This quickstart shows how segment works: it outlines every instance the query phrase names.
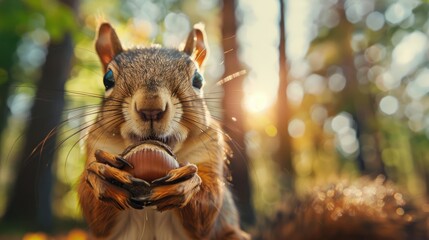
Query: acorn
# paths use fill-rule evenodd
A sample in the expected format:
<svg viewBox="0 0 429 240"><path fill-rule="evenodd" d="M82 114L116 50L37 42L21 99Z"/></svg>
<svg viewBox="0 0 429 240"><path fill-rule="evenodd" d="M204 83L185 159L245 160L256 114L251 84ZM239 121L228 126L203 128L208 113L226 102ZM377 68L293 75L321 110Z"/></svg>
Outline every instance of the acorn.
<svg viewBox="0 0 429 240"><path fill-rule="evenodd" d="M130 173L135 177L142 179L148 182L152 182L152 181L162 177L166 176L169 171L179 167L179 164L174 154L169 146L159 141L152 140L148 140L129 147L121 154L125 160L131 164L133 168L127 166L123 169Z"/></svg>

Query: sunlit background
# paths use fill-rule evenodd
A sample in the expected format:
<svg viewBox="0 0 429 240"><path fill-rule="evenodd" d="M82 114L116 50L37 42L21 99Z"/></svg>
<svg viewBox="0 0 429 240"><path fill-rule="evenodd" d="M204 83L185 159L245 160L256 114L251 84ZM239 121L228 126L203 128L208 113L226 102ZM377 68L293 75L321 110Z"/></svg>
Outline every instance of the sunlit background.
<svg viewBox="0 0 429 240"><path fill-rule="evenodd" d="M244 95L242 106L245 111L245 151L249 159L248 165L253 187L253 202L257 216L269 216L287 188L279 180L281 176L290 174L276 165L275 157L280 145L279 137L280 125L285 126L292 146L291 151L295 194L301 194L317 184L343 177L351 178L382 173L420 200L429 194L429 117L428 113L429 73L429 30L428 3L415 0L382 1L368 0L328 0L286 1L286 54L288 62L288 75L287 88L279 91L279 0L239 0L236 11L238 21L237 38L240 48L227 51L236 51L246 71L243 89ZM56 217L81 222L75 187L83 167L82 142L79 134L66 140L72 131L90 119L75 117L85 113L82 105L97 104L101 101L79 93L103 93L101 68L93 46L96 26L103 20L110 21L117 31L124 46L160 44L170 47L180 47L193 25L199 22L204 22L209 37L210 57L205 69L207 84L205 91L214 116L221 120L222 85L216 84L222 78L224 67L221 30L221 1L212 0L173 1L136 0L122 1L81 0L79 6L77 24L52 0L28 0L22 2L25 8L16 7L17 18L0 17L0 31L12 25L22 26L13 56L14 61L11 67L14 81L7 102L10 112L2 135L0 179L0 214L5 211L11 184L14 180L14 159L18 155L26 121L30 116L36 90L36 83L46 56L48 42L61 38L67 28L72 32L75 44L73 65L71 76L66 85L66 109L62 117L66 120L59 138L60 145L54 165L55 180L53 208ZM289 122L277 122L277 94L286 94L288 102L284 110L289 112ZM0 68L0 83L7 78L7 69ZM7 22L20 18L20 23Z"/></svg>

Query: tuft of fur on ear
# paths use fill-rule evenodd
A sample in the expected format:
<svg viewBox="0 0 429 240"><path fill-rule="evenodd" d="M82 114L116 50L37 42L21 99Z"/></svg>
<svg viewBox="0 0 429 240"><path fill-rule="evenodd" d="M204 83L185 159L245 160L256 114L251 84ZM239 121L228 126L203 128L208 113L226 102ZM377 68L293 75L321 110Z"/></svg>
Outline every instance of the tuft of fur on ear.
<svg viewBox="0 0 429 240"><path fill-rule="evenodd" d="M208 54L208 48L207 39L203 24L199 23L199 24L194 25L194 27L190 33L189 34L184 48L183 51L193 58L197 63L200 68L201 68L207 58Z"/></svg>
<svg viewBox="0 0 429 240"><path fill-rule="evenodd" d="M114 57L123 51L120 41L115 31L112 26L108 23L102 23L99 28L98 35L95 46L98 55L103 66L104 73L107 71L107 65L111 62Z"/></svg>

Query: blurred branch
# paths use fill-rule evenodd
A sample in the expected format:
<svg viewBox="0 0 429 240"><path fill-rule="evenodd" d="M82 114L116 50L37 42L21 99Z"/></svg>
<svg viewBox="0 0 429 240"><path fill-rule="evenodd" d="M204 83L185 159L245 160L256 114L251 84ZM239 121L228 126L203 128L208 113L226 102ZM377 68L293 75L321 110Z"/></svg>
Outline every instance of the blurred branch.
<svg viewBox="0 0 429 240"><path fill-rule="evenodd" d="M224 111L223 121L225 130L232 140L234 155L230 165L231 173L232 177L233 191L236 195L237 205L244 225L253 224L255 219L252 201L252 197L248 167L248 159L246 155L244 140L244 131L245 133L243 118L244 115L242 107L243 91L242 85L243 85L244 76L240 75L230 81L227 82L222 85L224 89L223 107ZM222 41L224 57L224 65L225 69L223 79L244 69L240 62L237 55L239 46L238 46L236 37L237 27L236 14L235 16L236 6L236 0L223 0L222 13Z"/></svg>
<svg viewBox="0 0 429 240"><path fill-rule="evenodd" d="M279 0L280 8L280 13L279 30L280 34L279 45L279 86L277 94L277 100L276 105L278 137L279 141L279 147L276 154L276 160L281 170L284 177L281 181L282 186L285 188L286 192L292 193L294 190L294 182L295 172L293 166L291 138L288 132L288 126L291 116L291 110L289 106L286 90L288 85L288 66L286 53L285 14L286 9L284 0Z"/></svg>

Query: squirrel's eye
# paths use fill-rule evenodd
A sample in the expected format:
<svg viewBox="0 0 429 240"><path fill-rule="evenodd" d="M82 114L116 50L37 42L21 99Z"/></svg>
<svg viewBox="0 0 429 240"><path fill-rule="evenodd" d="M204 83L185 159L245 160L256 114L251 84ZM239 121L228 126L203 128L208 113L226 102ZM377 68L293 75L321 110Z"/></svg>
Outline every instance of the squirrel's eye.
<svg viewBox="0 0 429 240"><path fill-rule="evenodd" d="M192 80L192 84L194 88L201 89L204 84L204 79L201 74L199 74L196 70L195 72Z"/></svg>
<svg viewBox="0 0 429 240"><path fill-rule="evenodd" d="M115 84L115 82L113 72L111 69L108 69L108 70L104 76L103 78L103 82L106 90L108 90L114 86Z"/></svg>

